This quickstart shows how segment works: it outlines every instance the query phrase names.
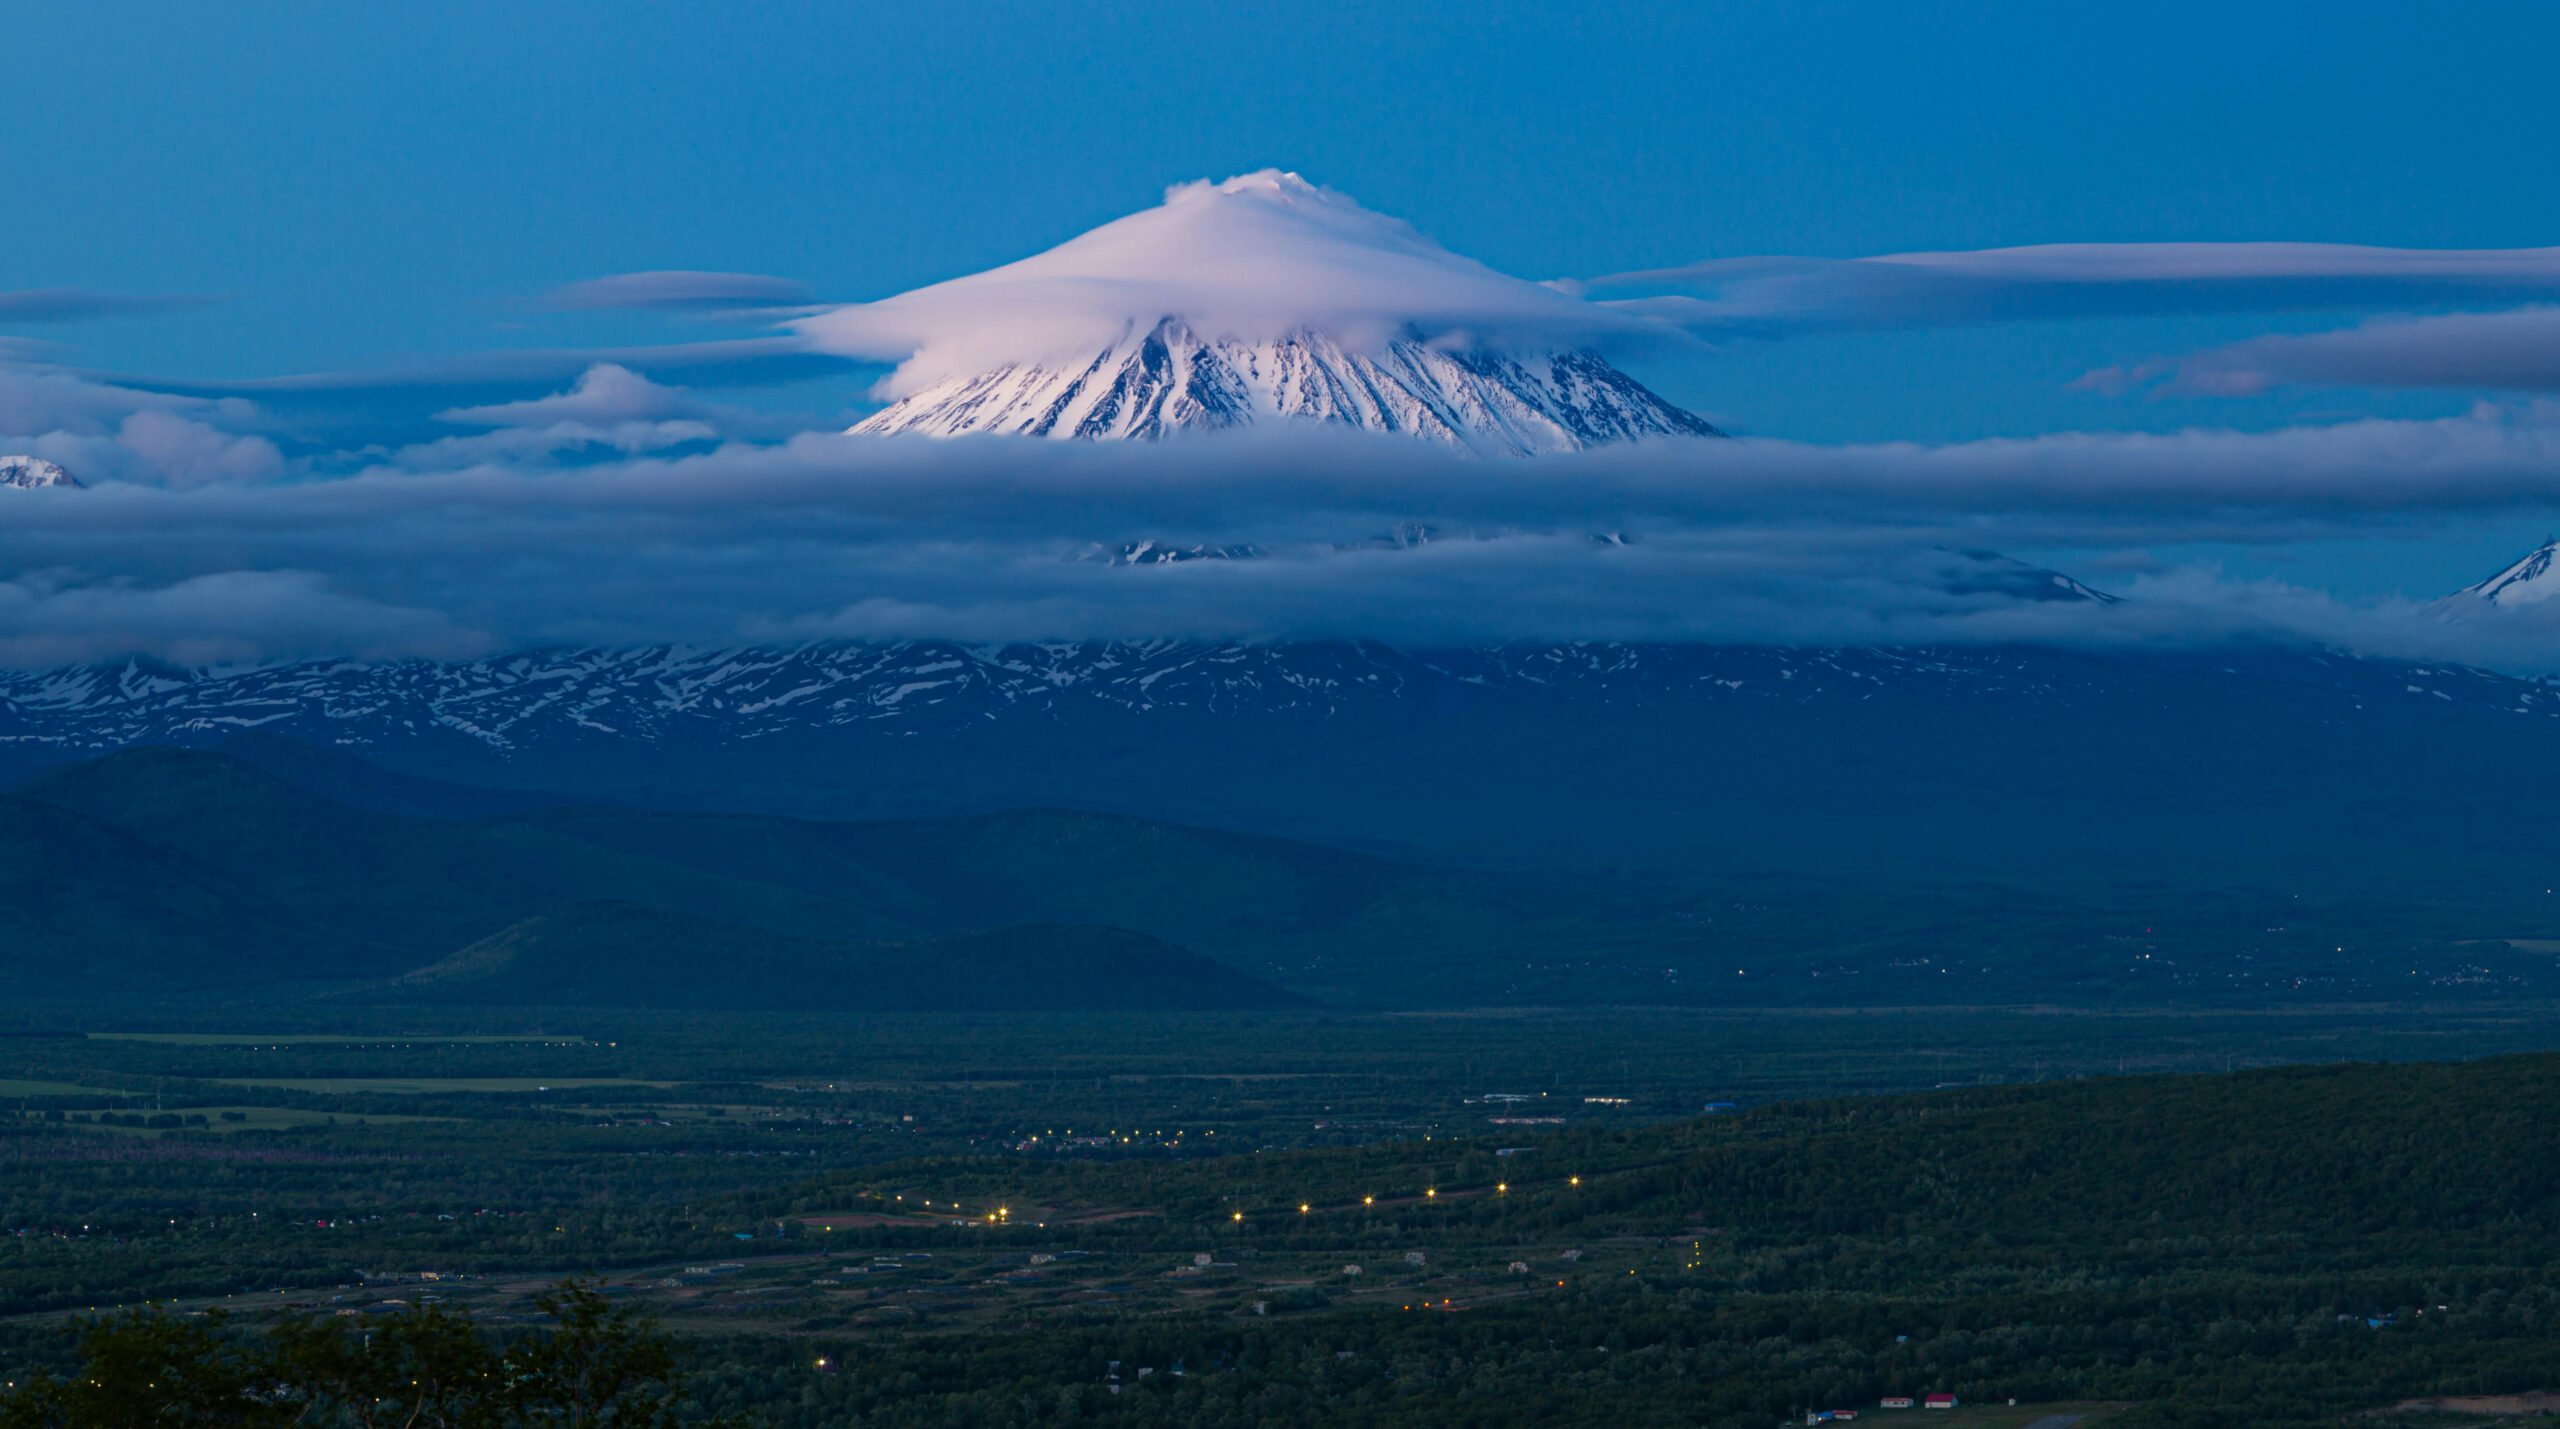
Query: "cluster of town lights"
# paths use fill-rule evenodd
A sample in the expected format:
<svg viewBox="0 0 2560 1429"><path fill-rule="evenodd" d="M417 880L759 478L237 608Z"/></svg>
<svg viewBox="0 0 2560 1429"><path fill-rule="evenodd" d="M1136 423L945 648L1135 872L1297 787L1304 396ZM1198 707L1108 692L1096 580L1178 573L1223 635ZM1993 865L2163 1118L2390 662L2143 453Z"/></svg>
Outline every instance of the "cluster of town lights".
<svg viewBox="0 0 2560 1429"><path fill-rule="evenodd" d="M999 1206L984 1214L984 1222L990 1225L1010 1225L1010 1206ZM1315 1208L1311 1201L1300 1201L1295 1208L1301 1216L1312 1215ZM1240 1224L1246 1220L1248 1214L1241 1207L1230 1212L1230 1222ZM1422 1189L1422 1198L1435 1201L1440 1195L1439 1187L1429 1186ZM1497 1182L1491 1189L1496 1196L1507 1196L1510 1189L1509 1182ZM1365 1208L1375 1208L1378 1197L1373 1193L1360 1197L1360 1205ZM952 1214L961 1215L968 1214L958 1201L945 1202ZM1568 1176L1566 1183L1568 1187L1579 1188L1583 1181L1579 1175ZM928 1209L936 1204L930 1197L919 1197L921 1204ZM895 1193L893 1199L903 1203L907 1198L904 1193Z"/></svg>

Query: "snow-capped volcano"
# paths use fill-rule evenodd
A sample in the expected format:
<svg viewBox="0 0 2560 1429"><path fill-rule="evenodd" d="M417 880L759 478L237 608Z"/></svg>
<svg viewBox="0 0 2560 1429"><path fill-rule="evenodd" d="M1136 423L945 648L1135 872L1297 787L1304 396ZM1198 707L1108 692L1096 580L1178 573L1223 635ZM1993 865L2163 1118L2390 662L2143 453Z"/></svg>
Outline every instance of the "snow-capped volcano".
<svg viewBox="0 0 2560 1429"><path fill-rule="evenodd" d="M1709 423L1668 403L1598 354L1596 343L1662 335L1647 320L1496 272L1296 175L1267 171L1219 183L1178 186L1160 207L1129 216L1018 263L808 320L805 332L820 347L901 362L882 390L892 404L852 429L863 434L988 432L1051 438L1148 439L1186 428L1233 428L1281 418L1407 434L1475 451L1528 455L1643 437L1718 435Z"/></svg>
<svg viewBox="0 0 2560 1429"><path fill-rule="evenodd" d="M0 455L0 488L27 489L50 487L77 488L84 485L58 464L32 455Z"/></svg>
<svg viewBox="0 0 2560 1429"><path fill-rule="evenodd" d="M855 433L951 436L974 432L1085 439L1154 438L1182 428L1231 428L1271 419L1294 419L1413 435L1464 448L1512 454L1560 451L1646 436L1718 436L1706 421L1673 406L1587 349L1521 357L1486 349L1442 349L1408 336L1366 353L1314 330L1271 341L1203 340L1182 319L1167 317L1141 336L1111 344L1082 364L1018 363L942 381L895 403L852 428Z"/></svg>
<svg viewBox="0 0 2560 1429"><path fill-rule="evenodd" d="M2560 594L2560 578L2554 578L2555 557L2560 555L2560 537L2553 537L2503 570L2436 603L2436 610L2450 618L2477 609L2481 604L2506 610L2536 604Z"/></svg>

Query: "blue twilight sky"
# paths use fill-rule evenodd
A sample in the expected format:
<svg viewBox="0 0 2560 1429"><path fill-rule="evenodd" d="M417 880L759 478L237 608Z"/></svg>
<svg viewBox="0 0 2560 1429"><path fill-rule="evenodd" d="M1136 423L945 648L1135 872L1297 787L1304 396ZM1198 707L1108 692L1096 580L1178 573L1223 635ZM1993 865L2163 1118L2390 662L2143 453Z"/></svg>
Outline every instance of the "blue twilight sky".
<svg viewBox="0 0 2560 1429"><path fill-rule="evenodd" d="M841 5L108 3L4 5L0 286L225 295L220 308L50 333L102 365L197 377L266 375L461 348L620 336L610 325L533 320L507 300L612 271L686 267L784 274L836 299L870 298L1011 259L1156 200L1168 182L1274 166L1299 170L1502 270L1530 277L1597 274L1756 253L1833 256L2070 241L2301 239L2423 247L2526 247L2560 240L2560 186L2547 182L2560 89L2547 81L2560 10L2541 4L1872 5ZM1745 429L1815 438L1948 437L2059 426L2264 418L2070 396L2059 389L2088 365L2268 323L2207 323L1803 342L1659 377L1666 390Z"/></svg>
<svg viewBox="0 0 2560 1429"><path fill-rule="evenodd" d="M2272 240L2474 250L2560 244L2560 186L2549 181L2560 94L2548 77L2560 14L2551 4L1475 4L965 5L546 3L1 3L0 289L215 299L68 321L39 312L0 324L24 354L103 377L214 384L524 348L586 348L734 338L754 331L661 312L546 310L535 295L619 272L687 268L779 275L826 301L868 300L1005 262L1160 200L1167 184L1273 166L1296 170L1512 275L1570 279L1768 255L1824 258L2033 244ZM2210 426L2253 432L2360 417L2423 419L2536 400L2537 382L2282 380L2237 397L2171 383L2075 384L2084 374L2396 314L2516 307L2447 292L2431 301L1813 332L1737 340L1631 365L1666 395L1739 432L1828 445ZM2435 522L2421 541L2374 535L2184 548L2347 593L2441 590L2540 536L2541 511ZM830 370L794 384L709 397L827 420L862 410L870 371Z"/></svg>

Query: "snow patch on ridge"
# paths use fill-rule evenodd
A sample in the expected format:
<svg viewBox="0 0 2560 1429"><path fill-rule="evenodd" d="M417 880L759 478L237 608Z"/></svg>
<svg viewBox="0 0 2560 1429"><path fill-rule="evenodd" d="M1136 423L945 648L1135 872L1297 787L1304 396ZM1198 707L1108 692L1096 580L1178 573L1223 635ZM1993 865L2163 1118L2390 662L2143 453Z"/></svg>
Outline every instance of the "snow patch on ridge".
<svg viewBox="0 0 2560 1429"><path fill-rule="evenodd" d="M0 455L0 488L17 489L34 489L50 487L81 488L84 484L56 463L30 454Z"/></svg>

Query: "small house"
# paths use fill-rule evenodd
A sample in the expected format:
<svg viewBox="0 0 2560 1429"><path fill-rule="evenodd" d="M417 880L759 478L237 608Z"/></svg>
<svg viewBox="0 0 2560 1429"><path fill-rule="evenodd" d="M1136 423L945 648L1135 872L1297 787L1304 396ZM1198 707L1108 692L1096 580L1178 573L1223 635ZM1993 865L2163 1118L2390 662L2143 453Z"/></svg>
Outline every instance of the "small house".
<svg viewBox="0 0 2560 1429"><path fill-rule="evenodd" d="M1928 1410L1951 1410L1958 1407L1958 1397L1951 1393L1933 1393L1926 1396L1923 1402L1923 1407Z"/></svg>

